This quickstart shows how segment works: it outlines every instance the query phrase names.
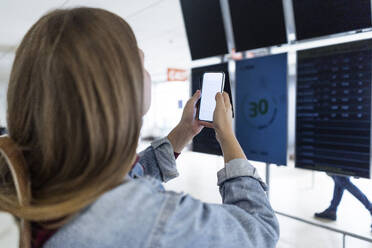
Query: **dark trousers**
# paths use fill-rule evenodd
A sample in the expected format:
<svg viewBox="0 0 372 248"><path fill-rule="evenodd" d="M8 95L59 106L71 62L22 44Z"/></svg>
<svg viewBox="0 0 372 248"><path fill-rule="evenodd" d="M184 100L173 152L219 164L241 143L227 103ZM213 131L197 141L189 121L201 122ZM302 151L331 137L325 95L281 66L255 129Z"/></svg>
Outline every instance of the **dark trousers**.
<svg viewBox="0 0 372 248"><path fill-rule="evenodd" d="M340 203L345 189L347 190L364 205L367 209L372 215L372 205L366 196L351 182L349 177L341 176L331 176L335 183L333 197L330 208L332 210L337 211L337 207L338 207Z"/></svg>

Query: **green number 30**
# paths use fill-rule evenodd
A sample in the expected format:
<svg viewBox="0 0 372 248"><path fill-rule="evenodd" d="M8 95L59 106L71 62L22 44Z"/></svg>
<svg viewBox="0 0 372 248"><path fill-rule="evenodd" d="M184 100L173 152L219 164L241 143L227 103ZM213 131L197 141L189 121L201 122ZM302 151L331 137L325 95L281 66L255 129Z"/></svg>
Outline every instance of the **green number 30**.
<svg viewBox="0 0 372 248"><path fill-rule="evenodd" d="M261 99L257 102L259 103L254 102L250 102L249 105L251 106L250 111L250 117L252 118L257 117L258 114L265 115L268 111L268 101L265 99Z"/></svg>

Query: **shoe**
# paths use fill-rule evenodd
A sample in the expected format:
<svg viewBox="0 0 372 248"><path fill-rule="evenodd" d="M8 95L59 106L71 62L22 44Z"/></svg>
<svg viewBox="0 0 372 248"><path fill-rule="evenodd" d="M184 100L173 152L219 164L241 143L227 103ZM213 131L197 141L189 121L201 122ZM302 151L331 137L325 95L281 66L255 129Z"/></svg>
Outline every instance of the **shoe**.
<svg viewBox="0 0 372 248"><path fill-rule="evenodd" d="M319 213L315 213L315 217L320 218L326 219L334 221L337 219L336 212L336 211L328 209L327 209L324 211Z"/></svg>

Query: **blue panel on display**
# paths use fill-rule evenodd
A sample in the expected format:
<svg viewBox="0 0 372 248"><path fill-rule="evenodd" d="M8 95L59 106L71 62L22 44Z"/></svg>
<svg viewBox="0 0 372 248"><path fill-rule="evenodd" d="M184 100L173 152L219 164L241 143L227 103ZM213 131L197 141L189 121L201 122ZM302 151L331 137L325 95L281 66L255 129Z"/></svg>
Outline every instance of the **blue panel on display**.
<svg viewBox="0 0 372 248"><path fill-rule="evenodd" d="M286 165L287 149L287 54L275 55L245 60L237 62L236 67L236 135L248 159L251 160L282 165Z"/></svg>

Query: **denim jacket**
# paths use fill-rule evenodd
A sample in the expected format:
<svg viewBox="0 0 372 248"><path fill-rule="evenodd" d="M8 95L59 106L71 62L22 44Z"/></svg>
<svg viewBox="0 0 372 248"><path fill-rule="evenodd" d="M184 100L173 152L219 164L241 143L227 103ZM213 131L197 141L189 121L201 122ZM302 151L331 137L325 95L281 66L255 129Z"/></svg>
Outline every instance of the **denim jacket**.
<svg viewBox="0 0 372 248"><path fill-rule="evenodd" d="M152 248L165 248L188 247L192 248L207 247L219 248L250 247L261 247L266 248L275 247L279 236L279 228L277 220L265 193L265 185L258 175L256 169L243 159L235 159L227 163L223 169L218 172L218 183L224 204L212 204L204 203L186 194L165 191L162 184L178 176L173 149L169 141L164 138L155 141L144 151L140 153L140 160L126 178L123 184L105 193L92 204L84 209L71 221L58 230L45 244L44 248L95 248L122 247L135 248L139 247Z"/></svg>

